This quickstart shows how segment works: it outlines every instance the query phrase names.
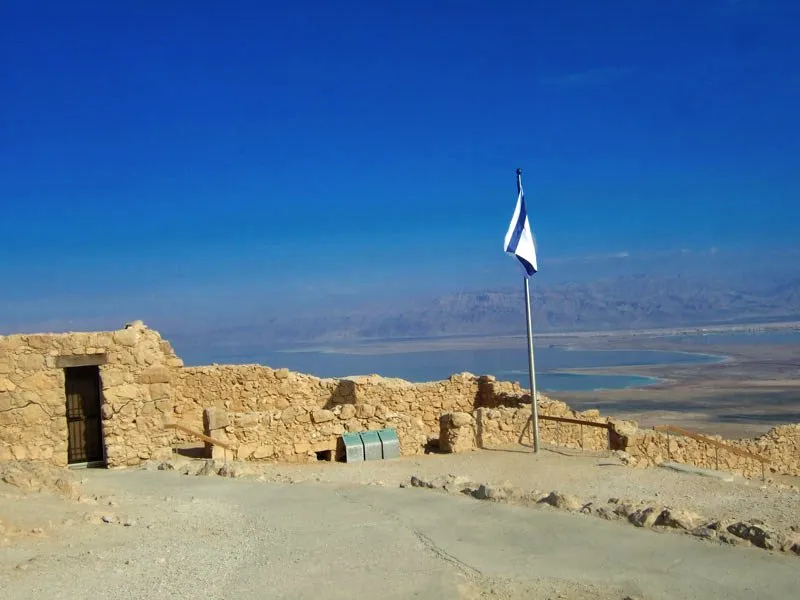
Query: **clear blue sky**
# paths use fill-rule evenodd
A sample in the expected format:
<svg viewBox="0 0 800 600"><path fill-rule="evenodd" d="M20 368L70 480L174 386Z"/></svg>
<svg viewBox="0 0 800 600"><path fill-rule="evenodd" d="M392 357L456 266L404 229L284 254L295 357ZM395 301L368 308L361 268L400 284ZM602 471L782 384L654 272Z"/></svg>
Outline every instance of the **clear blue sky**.
<svg viewBox="0 0 800 600"><path fill-rule="evenodd" d="M89 1L4 0L0 5L0 310L7 325L111 315L147 316L220 310L285 310L350 293L363 297L412 289L431 290L515 282L520 272L501 246L515 203L514 169L522 166L543 279L555 269L568 278L568 257L624 252L634 255L674 250L792 245L800 229L800 3L789 0L440 2Z"/></svg>

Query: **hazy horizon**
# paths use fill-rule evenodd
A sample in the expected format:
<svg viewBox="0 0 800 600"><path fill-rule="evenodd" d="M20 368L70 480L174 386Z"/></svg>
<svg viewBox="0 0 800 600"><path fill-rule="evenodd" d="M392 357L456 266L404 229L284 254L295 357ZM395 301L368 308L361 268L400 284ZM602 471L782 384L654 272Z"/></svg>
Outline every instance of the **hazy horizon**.
<svg viewBox="0 0 800 600"><path fill-rule="evenodd" d="M657 2L481 5L412 2L353 5L324 2L277 6L255 2L149 5L6 1L0 8L0 82L5 83L0 100L0 332L114 328L137 318L164 332L185 333L307 319L342 319L347 313L418 315L437 297L519 287L521 270L501 249L516 198L514 170L522 167L531 223L537 239L540 271L532 280L534 293L570 283L581 285L641 275L660 281L683 277L714 292L704 302L723 301L725 285L741 295L726 314L746 310L753 289L762 310L778 314L762 290L778 281L797 285L800 211L800 52L795 41L800 5L776 1ZM641 310L630 295L613 302L606 287L593 311ZM698 312L699 301L684 290L688 310ZM796 298L788 291L780 297L788 314Z"/></svg>

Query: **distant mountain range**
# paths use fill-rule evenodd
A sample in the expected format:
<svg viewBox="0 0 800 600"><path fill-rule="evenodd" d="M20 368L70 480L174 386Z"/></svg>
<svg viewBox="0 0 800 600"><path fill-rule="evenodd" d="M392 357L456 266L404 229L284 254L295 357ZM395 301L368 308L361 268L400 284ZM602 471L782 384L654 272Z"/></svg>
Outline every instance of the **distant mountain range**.
<svg viewBox="0 0 800 600"><path fill-rule="evenodd" d="M534 327L541 332L615 330L792 320L800 320L800 276L773 278L765 276L718 280L707 278L626 276L584 283L538 285L534 277L533 294ZM178 344L212 344L219 348L276 347L305 343L322 343L415 337L420 338L445 336L523 334L525 330L522 286L518 289L498 289L456 293L412 305L288 318L274 317L247 325L195 332L192 336L176 333L173 337Z"/></svg>

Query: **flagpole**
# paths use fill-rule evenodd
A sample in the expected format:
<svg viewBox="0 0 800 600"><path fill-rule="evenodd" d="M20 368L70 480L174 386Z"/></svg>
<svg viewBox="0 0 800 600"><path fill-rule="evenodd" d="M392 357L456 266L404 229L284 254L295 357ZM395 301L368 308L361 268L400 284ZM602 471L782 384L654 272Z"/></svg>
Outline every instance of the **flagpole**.
<svg viewBox="0 0 800 600"><path fill-rule="evenodd" d="M530 293L529 277L525 276L524 280L525 302L527 325L528 353L532 411L532 429L534 453L538 455L540 447L539 440L538 411L538 407L535 378L534 355L532 333L532 323Z"/></svg>
<svg viewBox="0 0 800 600"><path fill-rule="evenodd" d="M522 168L516 169L518 198L514 213L504 240L504 248L505 252L516 257L524 270L524 286L527 332L530 385L532 410L531 421L534 454L538 454L540 449L539 438L539 422L534 360L530 290L529 278L538 271L538 265L535 240L529 224L521 179Z"/></svg>
<svg viewBox="0 0 800 600"><path fill-rule="evenodd" d="M524 288L527 330L528 352L529 371L532 411L532 433L534 454L538 454L540 449L539 430L538 407L536 388L535 373L534 355L532 331L532 320L529 278L527 272L524 278ZM518 190L521 194L521 180L522 168L516 170Z"/></svg>

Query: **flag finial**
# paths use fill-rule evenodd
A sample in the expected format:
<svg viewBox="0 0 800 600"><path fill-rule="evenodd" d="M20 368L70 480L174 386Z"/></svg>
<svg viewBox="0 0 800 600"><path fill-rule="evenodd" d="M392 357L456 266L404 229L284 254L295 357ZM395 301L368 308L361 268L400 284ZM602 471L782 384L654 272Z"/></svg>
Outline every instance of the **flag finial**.
<svg viewBox="0 0 800 600"><path fill-rule="evenodd" d="M522 173L522 169L517 167L516 172L517 175L521 175Z"/></svg>

